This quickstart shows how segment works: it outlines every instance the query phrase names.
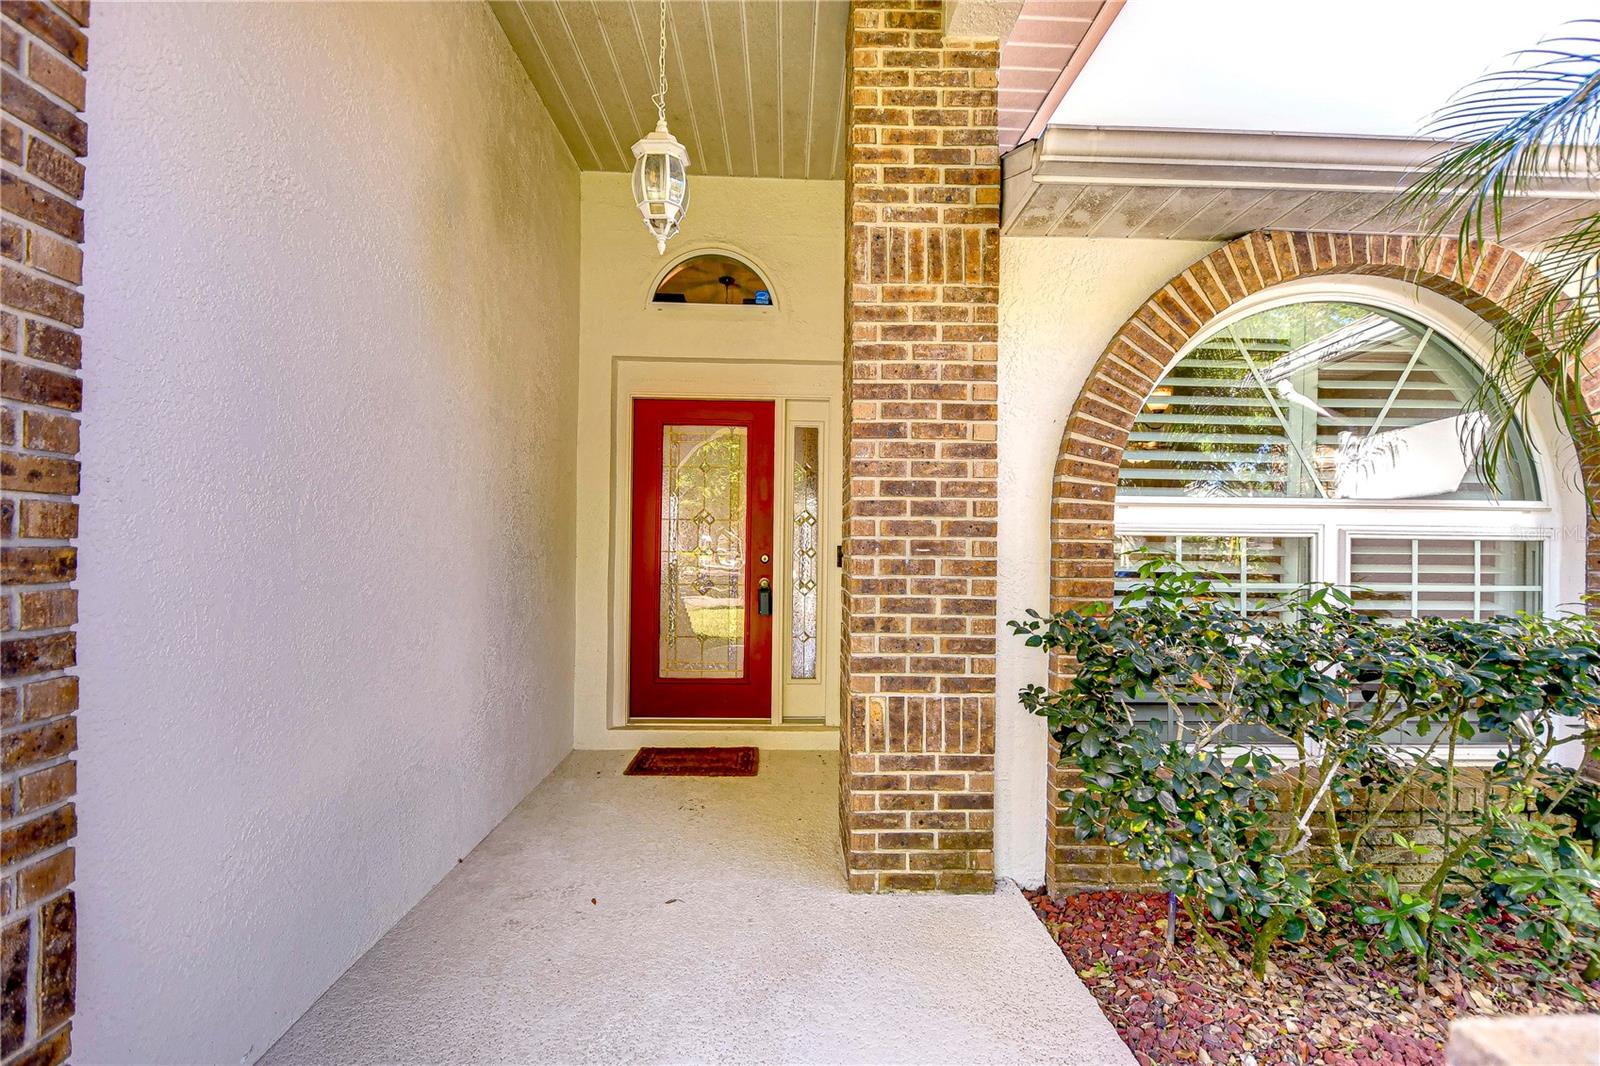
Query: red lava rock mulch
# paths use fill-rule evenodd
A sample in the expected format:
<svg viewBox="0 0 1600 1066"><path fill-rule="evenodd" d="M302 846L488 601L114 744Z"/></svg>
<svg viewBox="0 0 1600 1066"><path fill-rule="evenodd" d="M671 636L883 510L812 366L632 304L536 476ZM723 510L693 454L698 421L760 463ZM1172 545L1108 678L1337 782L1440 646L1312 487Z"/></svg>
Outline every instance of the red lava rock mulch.
<svg viewBox="0 0 1600 1066"><path fill-rule="evenodd" d="M1384 958L1373 951L1363 961L1350 948L1368 936L1346 919L1298 944L1280 944L1264 981L1254 982L1247 971L1248 950L1233 942L1241 966L1235 970L1197 942L1180 911L1175 949L1165 952L1166 895L1119 892L1082 893L1054 901L1042 892L1027 892L1035 910L1142 1066L1188 1063L1269 1066L1441 1063L1450 1020L1460 1014L1569 1013L1595 1010L1600 998L1600 981L1587 986L1589 1001L1580 999L1529 965L1502 964L1496 977L1473 980L1455 972L1437 977L1419 991L1409 960ZM1498 947L1532 954L1540 949L1505 937Z"/></svg>

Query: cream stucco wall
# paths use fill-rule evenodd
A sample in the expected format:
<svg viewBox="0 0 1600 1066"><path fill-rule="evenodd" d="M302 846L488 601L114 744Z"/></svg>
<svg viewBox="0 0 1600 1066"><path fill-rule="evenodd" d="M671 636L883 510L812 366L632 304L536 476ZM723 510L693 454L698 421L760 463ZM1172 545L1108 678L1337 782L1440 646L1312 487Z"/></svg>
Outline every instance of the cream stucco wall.
<svg viewBox="0 0 1600 1066"><path fill-rule="evenodd" d="M626 484L624 448L629 394L738 398L776 396L826 398L837 416L842 383L844 254L843 185L839 182L698 176L691 171L692 203L682 229L662 258L643 226L624 174L582 174L582 278L576 507L578 516L575 684L573 707L576 746L583 748L633 747L645 742L684 743L686 734L618 728L626 717L620 673L627 659L618 578L626 545L625 503L613 489ZM741 255L761 272L775 294L773 308L650 305L655 280L669 264L695 251L721 249ZM838 741L828 729L774 727L701 733L703 743L757 743L766 747L833 748ZM824 518L825 582L837 587L831 552L838 541L837 518ZM832 670L838 656L825 651L819 660ZM824 626L825 640L838 629Z"/></svg>
<svg viewBox="0 0 1600 1066"><path fill-rule="evenodd" d="M77 1062L250 1062L520 800L571 747L572 582L579 180L575 166L487 7L480 5L105 5L96 7L90 101L82 567L78 1014L73 1039Z"/></svg>
<svg viewBox="0 0 1600 1066"><path fill-rule="evenodd" d="M1010 635L1005 622L1022 617L1027 609L1048 610L1051 482L1064 425L1091 367L1117 329L1156 289L1215 246L1207 243L1148 240L1004 238L1001 247L999 410L1000 501L997 692L995 852L997 874L1031 887L1044 879L1046 807L1046 734L1043 721L1024 712L1014 697L1025 684L1045 682L1045 657Z"/></svg>

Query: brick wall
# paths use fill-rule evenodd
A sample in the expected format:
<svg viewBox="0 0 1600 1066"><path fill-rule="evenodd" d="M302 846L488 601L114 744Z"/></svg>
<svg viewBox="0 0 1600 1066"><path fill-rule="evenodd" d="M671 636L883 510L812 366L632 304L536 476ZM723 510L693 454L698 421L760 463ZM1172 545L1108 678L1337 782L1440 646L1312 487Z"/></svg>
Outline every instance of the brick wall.
<svg viewBox="0 0 1600 1066"><path fill-rule="evenodd" d="M940 0L857 0L851 5L850 128L846 201L849 214L846 387L850 404L847 432L845 623L841 817L850 886L856 890L992 890L993 770L995 691L997 474L996 415L999 171L996 125L998 42L945 39Z"/></svg>
<svg viewBox="0 0 1600 1066"><path fill-rule="evenodd" d="M0 962L0 1052L6 1065L56 1063L68 1057L75 982L74 809L77 681L70 673L75 664L75 557L78 431L82 261L84 156L88 145L83 114L89 4L7 0L0 4L0 178L4 214L0 224L0 348L4 352L0 378L0 529L4 587L0 600L4 688L0 700L0 815L0 914L4 923Z"/></svg>
<svg viewBox="0 0 1600 1066"><path fill-rule="evenodd" d="M1089 375L1065 428L1053 479L1051 610L1057 612L1111 599L1113 584L1113 526L1116 483L1129 430L1149 393L1186 344L1237 300L1295 278L1337 274L1380 276L1405 280L1449 297L1493 323L1529 265L1515 252L1489 244L1473 255L1465 278L1455 273L1458 244L1452 239L1431 244L1407 236L1270 231L1248 234L1210 253L1164 285L1117 332ZM1046 874L1051 892L1139 883L1143 873L1110 848L1079 842L1065 820L1061 792L1076 786L1074 770L1057 765L1051 750ZM1588 498L1600 499L1600 440L1591 430L1575 442ZM1590 592L1600 588L1600 524L1591 518L1587 548ZM1051 663L1051 684L1065 682L1065 665L1059 658Z"/></svg>
<svg viewBox="0 0 1600 1066"><path fill-rule="evenodd" d="M1441 823L1445 784L1441 778L1424 786L1412 785L1402 793L1392 796L1380 791L1355 790L1350 804L1340 808L1340 822L1347 830L1376 815L1358 853L1359 859L1407 886L1421 885L1432 871L1431 861L1393 843L1393 834L1398 832L1415 843L1438 849L1444 844ZM1049 851L1050 861L1048 890L1053 894L1108 889L1159 891L1159 886L1137 863L1127 860L1120 850L1092 840L1079 840L1069 824L1053 819ZM1487 792L1481 772L1465 767L1458 772L1455 805L1449 819L1458 837L1486 800ZM1272 782L1278 800L1272 823L1285 835L1293 828L1294 779L1286 774ZM1074 772L1066 768L1055 775L1052 802L1059 804L1059 791L1077 786ZM1327 856L1331 833L1314 827L1312 851Z"/></svg>

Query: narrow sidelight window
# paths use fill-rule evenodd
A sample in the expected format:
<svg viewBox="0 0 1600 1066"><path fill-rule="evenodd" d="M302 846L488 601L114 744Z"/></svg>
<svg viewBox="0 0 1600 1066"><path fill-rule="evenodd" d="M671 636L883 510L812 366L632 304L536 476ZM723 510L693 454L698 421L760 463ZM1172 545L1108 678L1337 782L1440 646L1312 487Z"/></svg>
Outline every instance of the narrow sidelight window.
<svg viewBox="0 0 1600 1066"><path fill-rule="evenodd" d="M792 560L790 678L795 679L813 679L817 678L818 628L818 537L820 525L819 484L819 427L798 426L793 429L791 528Z"/></svg>

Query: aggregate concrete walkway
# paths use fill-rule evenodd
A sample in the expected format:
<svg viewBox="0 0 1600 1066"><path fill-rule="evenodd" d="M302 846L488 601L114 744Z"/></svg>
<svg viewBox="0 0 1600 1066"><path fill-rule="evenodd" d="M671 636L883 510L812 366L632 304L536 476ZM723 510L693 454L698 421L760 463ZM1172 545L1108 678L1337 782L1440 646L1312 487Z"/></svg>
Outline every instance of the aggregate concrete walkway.
<svg viewBox="0 0 1600 1066"><path fill-rule="evenodd" d="M269 1051L266 1064L628 1062L1017 1063L1132 1066L1131 1056L1014 886L986 896L862 896L844 891L837 831L838 758L831 753L763 751L760 776L751 780L622 777L626 754L575 752L515 809L456 869L346 973Z"/></svg>

